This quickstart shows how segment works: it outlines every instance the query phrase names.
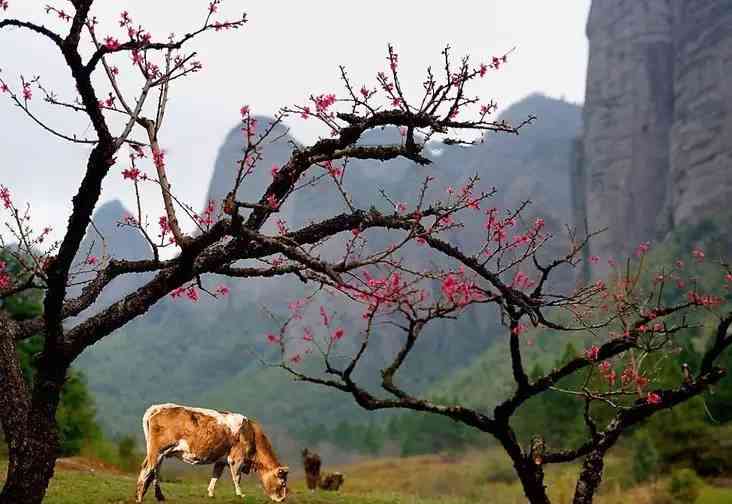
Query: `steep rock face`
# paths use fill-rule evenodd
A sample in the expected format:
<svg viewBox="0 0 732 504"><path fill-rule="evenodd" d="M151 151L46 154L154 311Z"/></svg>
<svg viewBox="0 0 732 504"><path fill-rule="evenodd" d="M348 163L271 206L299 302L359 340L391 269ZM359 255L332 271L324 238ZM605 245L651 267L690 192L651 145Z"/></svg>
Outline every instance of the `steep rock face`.
<svg viewBox="0 0 732 504"><path fill-rule="evenodd" d="M732 65L732 2L725 0L687 0L676 3L674 40L675 46L674 121L671 133L671 217L674 224L693 224L727 206L732 193L732 82L728 75Z"/></svg>
<svg viewBox="0 0 732 504"><path fill-rule="evenodd" d="M590 229L609 228L591 244L591 253L605 258L626 256L641 241L660 239L675 226L697 223L718 213L732 195L732 82L723 75L732 62L732 4L726 0L604 0L593 2L587 26L590 48L584 116L583 163L578 172L584 177L576 201L584 197L584 203L576 206L575 221L587 220Z"/></svg>
<svg viewBox="0 0 732 504"><path fill-rule="evenodd" d="M669 165L669 136L673 110L672 17L669 2L655 0L603 0L592 4L587 26L590 48L584 116L584 152L587 220L591 230L609 228L606 232L596 238L592 245L592 252L605 257L628 253L638 242L655 238L658 227L658 217L664 205Z"/></svg>

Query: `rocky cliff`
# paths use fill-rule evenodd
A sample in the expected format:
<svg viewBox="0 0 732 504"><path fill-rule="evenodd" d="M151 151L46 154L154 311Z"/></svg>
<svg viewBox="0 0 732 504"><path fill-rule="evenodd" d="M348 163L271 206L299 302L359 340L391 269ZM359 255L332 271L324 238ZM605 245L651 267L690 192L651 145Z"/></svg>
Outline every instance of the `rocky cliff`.
<svg viewBox="0 0 732 504"><path fill-rule="evenodd" d="M575 219L580 226L586 221L590 229L609 228L591 244L591 253L605 258L625 256L641 241L660 239L676 225L694 224L718 211L732 194L732 178L729 173L732 148L732 83L721 74L732 60L732 2L724 0L603 0L593 2L588 20L589 58L581 156L582 162L576 169Z"/></svg>

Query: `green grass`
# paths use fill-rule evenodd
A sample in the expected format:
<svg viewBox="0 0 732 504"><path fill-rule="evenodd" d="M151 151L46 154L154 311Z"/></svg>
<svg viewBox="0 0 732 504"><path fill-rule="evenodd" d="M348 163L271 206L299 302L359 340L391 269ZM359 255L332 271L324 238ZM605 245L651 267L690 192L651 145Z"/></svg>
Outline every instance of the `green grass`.
<svg viewBox="0 0 732 504"><path fill-rule="evenodd" d="M695 504L727 504L732 503L732 488L720 488L707 486L702 491Z"/></svg>
<svg viewBox="0 0 732 504"><path fill-rule="evenodd" d="M525 504L525 499L507 463L497 450L468 455L460 459L434 455L397 459L377 459L339 468L346 476L344 490L336 493L319 491L312 494L297 477L291 482L289 504L465 504L479 502L490 504ZM132 504L136 477L101 465L91 471L82 458L78 466L67 462L57 470L44 502L48 504ZM254 477L244 478L242 486L246 496L244 500L235 496L230 479L226 475L219 483L215 500L205 496L210 467L181 471L171 466L162 473L172 480L163 483L162 487L168 501L177 504L229 504L245 502L249 504L265 504L270 502ZM626 488L612 473L619 474L626 459L611 456L608 460L608 477L596 504L652 504L655 489L666 487L662 480L655 485ZM562 468L549 467L547 471L547 485L554 504L569 504L573 492L577 468L570 466ZM696 504L722 504L732 502L732 488L705 486ZM150 491L143 502L155 503L154 494ZM6 469L6 463L0 460L0 481Z"/></svg>

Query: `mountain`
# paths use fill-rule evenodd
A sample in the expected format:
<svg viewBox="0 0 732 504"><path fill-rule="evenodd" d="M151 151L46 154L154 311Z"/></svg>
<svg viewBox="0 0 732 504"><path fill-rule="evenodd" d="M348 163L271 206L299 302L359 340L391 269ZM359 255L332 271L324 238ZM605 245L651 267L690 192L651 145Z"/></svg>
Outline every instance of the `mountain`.
<svg viewBox="0 0 732 504"><path fill-rule="evenodd" d="M136 260L152 258L152 252L146 240L134 229L119 225L130 213L119 200L112 200L101 205L95 212L92 218L93 225L89 226L84 239L81 244L72 270L77 272L73 279L74 285L68 291L67 297L76 297L81 293L82 283L93 279L95 275L93 270L102 266L107 258L118 259ZM97 312L143 284L151 276L148 274L135 274L117 278L110 283L93 305L78 316L76 320L83 319ZM95 261L93 265L87 263L91 260Z"/></svg>
<svg viewBox="0 0 732 504"><path fill-rule="evenodd" d="M607 258L621 259L642 241L658 241L677 226L696 224L726 208L732 193L732 84L725 74L732 58L732 3L727 0L595 0L592 4L587 26L589 58L580 165L576 178L577 222L586 222L591 229L609 228L590 245L590 253Z"/></svg>
<svg viewBox="0 0 732 504"><path fill-rule="evenodd" d="M286 304L304 294L306 286L295 278L241 281L209 276L202 281L212 287L224 281L231 289L231 296L217 300L204 297L197 303L166 298L145 314L83 354L79 363L96 395L101 423L110 434L138 433L140 417L149 403L173 401L246 412L281 430L296 430L314 422L332 425L343 419L363 418L361 409L340 393L315 386L295 383L285 372L262 364L275 357L275 349L266 342L265 334L276 328L270 312L286 314ZM434 190L442 194L449 184L457 189L472 175L479 173L483 190L495 186L499 192L487 206L514 207L527 198L534 200L529 216L543 216L551 228L558 232L572 213L569 186L573 143L580 131L581 115L579 106L535 94L505 110L500 118L519 122L534 113L540 119L516 136L488 134L475 146L461 147L434 143L426 146L435 164L423 168L403 158L384 163L353 160L346 165L345 188L352 193L355 206L368 209L372 205L388 213L395 210L381 194L382 189L393 200L414 206L421 182L427 175L437 178ZM441 321L428 328L396 380L418 394L470 364L502 334L496 311L471 309L457 321ZM348 209L331 184L318 184L295 192L277 215L293 230L318 217L335 215ZM271 178L271 164L283 165L296 141L283 129L275 133L279 140L266 146L257 170L242 185L238 197L252 202ZM206 201L218 202L231 189L237 161L242 157L242 133L235 127L220 148ZM371 388L377 386L378 371L402 342L403 334L385 325L379 331L355 374ZM350 338L344 338L339 352L347 354L355 349L360 311L329 297L327 302L337 324L343 326ZM447 266L446 259L417 246L403 251L410 264ZM361 143L401 142L398 130L388 128L366 134ZM462 246L473 249L484 239L479 232L455 231L448 238ZM396 233L374 232L368 237L372 246L382 246L396 239ZM319 304L298 325L317 324ZM322 255L336 254L338 242L324 247ZM468 218L479 225L486 216L477 211ZM315 371L315 363L305 361L302 366ZM566 247L566 241L557 240L556 248ZM261 129L269 119L258 118ZM276 233L273 223L264 231ZM313 177L324 170L312 168ZM109 214L121 215L119 207Z"/></svg>

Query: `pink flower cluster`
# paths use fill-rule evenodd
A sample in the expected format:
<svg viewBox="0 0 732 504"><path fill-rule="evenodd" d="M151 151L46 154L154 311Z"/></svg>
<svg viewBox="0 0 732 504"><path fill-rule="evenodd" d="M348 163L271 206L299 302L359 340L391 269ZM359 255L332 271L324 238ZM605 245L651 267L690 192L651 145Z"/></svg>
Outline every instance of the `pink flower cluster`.
<svg viewBox="0 0 732 504"><path fill-rule="evenodd" d="M140 180L139 179L141 175L141 171L133 166L122 171L123 179L127 180L128 179L134 181Z"/></svg>
<svg viewBox="0 0 732 504"><path fill-rule="evenodd" d="M10 276L7 270L7 265L4 261L0 260L0 290L9 289L12 285L12 281Z"/></svg>
<svg viewBox="0 0 732 504"><path fill-rule="evenodd" d="M197 288L193 285L188 286L183 286L176 289L171 292L171 298L176 299L186 297L192 302L197 302L199 299L199 294Z"/></svg>
<svg viewBox="0 0 732 504"><path fill-rule="evenodd" d="M585 350L585 356L587 360L592 361L592 362L597 361L599 354L600 348L595 345L594 345L589 348Z"/></svg>
<svg viewBox="0 0 732 504"><path fill-rule="evenodd" d="M316 113L321 114L327 113L327 110L335 103L336 99L336 94L322 94L312 99L316 107Z"/></svg>
<svg viewBox="0 0 732 504"><path fill-rule="evenodd" d="M441 286L441 290L443 294L449 301L449 302L458 306L464 306L476 301L480 301L485 299L483 292L479 289L473 281L467 279L463 267L458 272L450 273L444 277Z"/></svg>
<svg viewBox="0 0 732 504"><path fill-rule="evenodd" d="M6 187L0 184L0 201L2 201L4 208L8 209L12 208L12 201L9 189Z"/></svg>
<svg viewBox="0 0 732 504"><path fill-rule="evenodd" d="M208 204L201 215L196 215L196 219L199 224L200 225L207 228L213 225L214 221L214 217L216 205L214 200L209 200Z"/></svg>

